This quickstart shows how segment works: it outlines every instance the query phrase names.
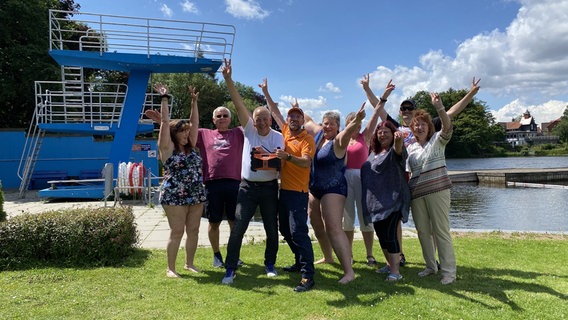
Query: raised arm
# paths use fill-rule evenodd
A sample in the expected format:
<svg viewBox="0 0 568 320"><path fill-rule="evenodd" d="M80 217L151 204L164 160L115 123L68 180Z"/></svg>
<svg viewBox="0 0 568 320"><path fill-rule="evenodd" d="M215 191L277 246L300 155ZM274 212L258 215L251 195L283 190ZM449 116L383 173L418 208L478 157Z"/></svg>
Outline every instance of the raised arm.
<svg viewBox="0 0 568 320"><path fill-rule="evenodd" d="M323 127L315 122L310 116L305 113L304 114L304 128L310 135L314 136L319 132L321 131Z"/></svg>
<svg viewBox="0 0 568 320"><path fill-rule="evenodd" d="M198 98L199 94L193 86L188 86L189 91L192 99L191 100L190 121L190 125L189 140L192 147L196 147L198 136L199 117L198 106Z"/></svg>
<svg viewBox="0 0 568 320"><path fill-rule="evenodd" d="M432 92L430 94L432 101L432 103L436 110L441 121L441 133L447 136L451 133L453 129L451 120L446 111L440 98L438 93Z"/></svg>
<svg viewBox="0 0 568 320"><path fill-rule="evenodd" d="M369 145L371 140L378 121L379 117L384 121L388 115L384 107L388 97L390 96L391 92L395 89L395 85L393 84L391 79L385 88L385 90L381 97L378 101L374 106L374 110L362 134L363 134L366 144ZM368 85L368 75L367 77L367 87Z"/></svg>
<svg viewBox="0 0 568 320"><path fill-rule="evenodd" d="M473 78L472 82L472 86L469 92L459 101L450 108L447 112L448 116L452 119L461 113L477 93L478 92L480 88L479 83L481 79L476 80L474 76Z"/></svg>
<svg viewBox="0 0 568 320"><path fill-rule="evenodd" d="M392 83L392 78L388 83L382 96L379 98L374 94L370 88L369 74L363 76L363 78L361 81L362 86L371 105L375 107L381 102L383 107L379 111L378 115L382 121L387 121L388 114L384 108L384 104L387 102L387 98L395 87Z"/></svg>
<svg viewBox="0 0 568 320"><path fill-rule="evenodd" d="M259 84L260 89L261 88L264 95L267 101L268 107L271 113L277 124L281 129L285 123L285 120L278 108L277 104L274 102L269 93L268 89L267 78L263 79L263 83Z"/></svg>
<svg viewBox="0 0 568 320"><path fill-rule="evenodd" d="M224 59L224 65L222 69L222 73L224 78L230 95L237 112L238 118L240 123L242 127L245 127L251 118L251 116L249 112L246 108L242 99L232 79L232 69L231 60Z"/></svg>
<svg viewBox="0 0 568 320"><path fill-rule="evenodd" d="M170 120L169 115L169 106L168 87L161 83L156 83L154 86L154 90L161 95L161 103L160 114L161 118L160 122L160 128L158 138L158 147L160 155L160 159L164 162L171 156L175 147L173 142L170 136L170 128L169 124Z"/></svg>
<svg viewBox="0 0 568 320"><path fill-rule="evenodd" d="M345 128L335 137L334 142L334 152L339 158L342 157L346 150L349 143L350 139L353 134L358 128L365 116L365 112L364 107L366 103L365 101L356 115L354 120L347 124Z"/></svg>

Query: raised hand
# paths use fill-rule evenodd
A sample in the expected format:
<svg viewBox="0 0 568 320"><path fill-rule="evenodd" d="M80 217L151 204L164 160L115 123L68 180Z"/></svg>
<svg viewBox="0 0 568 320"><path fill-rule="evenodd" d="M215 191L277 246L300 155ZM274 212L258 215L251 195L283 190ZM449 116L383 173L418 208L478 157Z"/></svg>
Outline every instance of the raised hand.
<svg viewBox="0 0 568 320"><path fill-rule="evenodd" d="M385 90L383 94L382 98L386 100L393 90L395 90L395 86L392 82L392 80L391 78L385 88Z"/></svg>
<svg viewBox="0 0 568 320"><path fill-rule="evenodd" d="M191 96L193 101L197 101L198 99L199 93L200 92L196 91L196 88L190 85L188 86L188 90Z"/></svg>
<svg viewBox="0 0 568 320"><path fill-rule="evenodd" d="M444 107L441 99L438 93L436 92L430 92L430 94L432 101L433 106L438 110L443 109L444 109Z"/></svg>
<svg viewBox="0 0 568 320"><path fill-rule="evenodd" d="M168 93L168 87L164 84L159 82L154 84L154 89L158 94L163 95L167 95Z"/></svg>
<svg viewBox="0 0 568 320"><path fill-rule="evenodd" d="M481 79L480 78L476 81L475 77L473 77L472 84L470 91L472 91L475 95L479 90L480 88L479 83Z"/></svg>
<svg viewBox="0 0 568 320"><path fill-rule="evenodd" d="M262 83L257 85L261 88L261 90L264 92L268 90L267 78L264 78Z"/></svg>
<svg viewBox="0 0 568 320"><path fill-rule="evenodd" d="M364 106L365 107L366 102L364 102L358 112L357 112L355 120L359 122L361 122L365 117L366 115L365 110Z"/></svg>
<svg viewBox="0 0 568 320"><path fill-rule="evenodd" d="M227 60L225 57L224 61L224 65L222 68L222 73L223 77L227 80L232 78L232 72L231 59Z"/></svg>
<svg viewBox="0 0 568 320"><path fill-rule="evenodd" d="M295 98L295 102L294 103L290 102L292 108L296 108L295 107L299 108L299 104L298 103L297 98Z"/></svg>
<svg viewBox="0 0 568 320"><path fill-rule="evenodd" d="M365 74L360 82L364 90L370 89L370 87L369 74Z"/></svg>

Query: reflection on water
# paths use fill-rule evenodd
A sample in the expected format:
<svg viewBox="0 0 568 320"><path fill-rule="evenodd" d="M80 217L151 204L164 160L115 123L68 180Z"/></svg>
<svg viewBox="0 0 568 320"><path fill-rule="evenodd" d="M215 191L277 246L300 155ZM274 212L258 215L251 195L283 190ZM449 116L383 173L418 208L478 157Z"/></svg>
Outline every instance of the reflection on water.
<svg viewBox="0 0 568 320"><path fill-rule="evenodd" d="M451 199L450 222L451 228L527 231L568 231L568 190L562 189L501 188L496 188L467 184L454 184L451 191ZM414 223L410 220L406 226L414 227Z"/></svg>

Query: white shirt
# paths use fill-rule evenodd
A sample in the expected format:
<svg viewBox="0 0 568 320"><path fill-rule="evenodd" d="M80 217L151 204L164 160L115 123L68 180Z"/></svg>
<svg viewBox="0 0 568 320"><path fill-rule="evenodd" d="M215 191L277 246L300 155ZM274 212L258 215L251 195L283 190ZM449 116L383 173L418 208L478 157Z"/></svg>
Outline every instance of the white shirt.
<svg viewBox="0 0 568 320"><path fill-rule="evenodd" d="M242 156L241 177L247 180L257 182L265 182L277 179L279 174L279 172L275 170L263 170L251 171L251 152L254 147L265 147L262 149L267 149L271 152L275 152L277 148L284 149L284 140L282 134L272 129L269 132L266 136L261 136L253 124L253 120L249 118L249 120L244 128L244 143Z"/></svg>

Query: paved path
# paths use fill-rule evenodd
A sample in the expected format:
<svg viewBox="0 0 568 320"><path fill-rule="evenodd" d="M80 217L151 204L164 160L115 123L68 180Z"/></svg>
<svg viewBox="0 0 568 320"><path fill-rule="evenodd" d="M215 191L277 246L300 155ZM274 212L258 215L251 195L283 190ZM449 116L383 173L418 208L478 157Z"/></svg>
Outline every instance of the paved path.
<svg viewBox="0 0 568 320"><path fill-rule="evenodd" d="M167 240L169 235L169 226L162 207L158 205L152 207L145 204L141 201L123 201L121 205L132 205L137 225L140 235L140 245L142 248L155 249L165 249ZM14 191L5 191L4 196L5 200L4 205L4 210L9 217L24 213L34 213L71 208L100 207L105 207L104 201L69 201L60 199L51 201L46 201L39 199L36 191L29 191L24 199L19 198L18 193ZM261 222L251 222L244 238L243 243L255 243L264 242L265 238L264 230ZM208 238L208 219L201 219L198 246L210 246ZM226 246L229 236L229 224L224 220L221 225L220 242L221 246ZM404 237L417 237L413 229L404 229ZM362 239L360 232L355 232L355 239ZM114 205L114 201L110 201L105 204L110 207ZM313 232L310 228L311 239L315 239ZM377 241L374 248L379 248ZM182 246L185 240L185 235L182 244Z"/></svg>

